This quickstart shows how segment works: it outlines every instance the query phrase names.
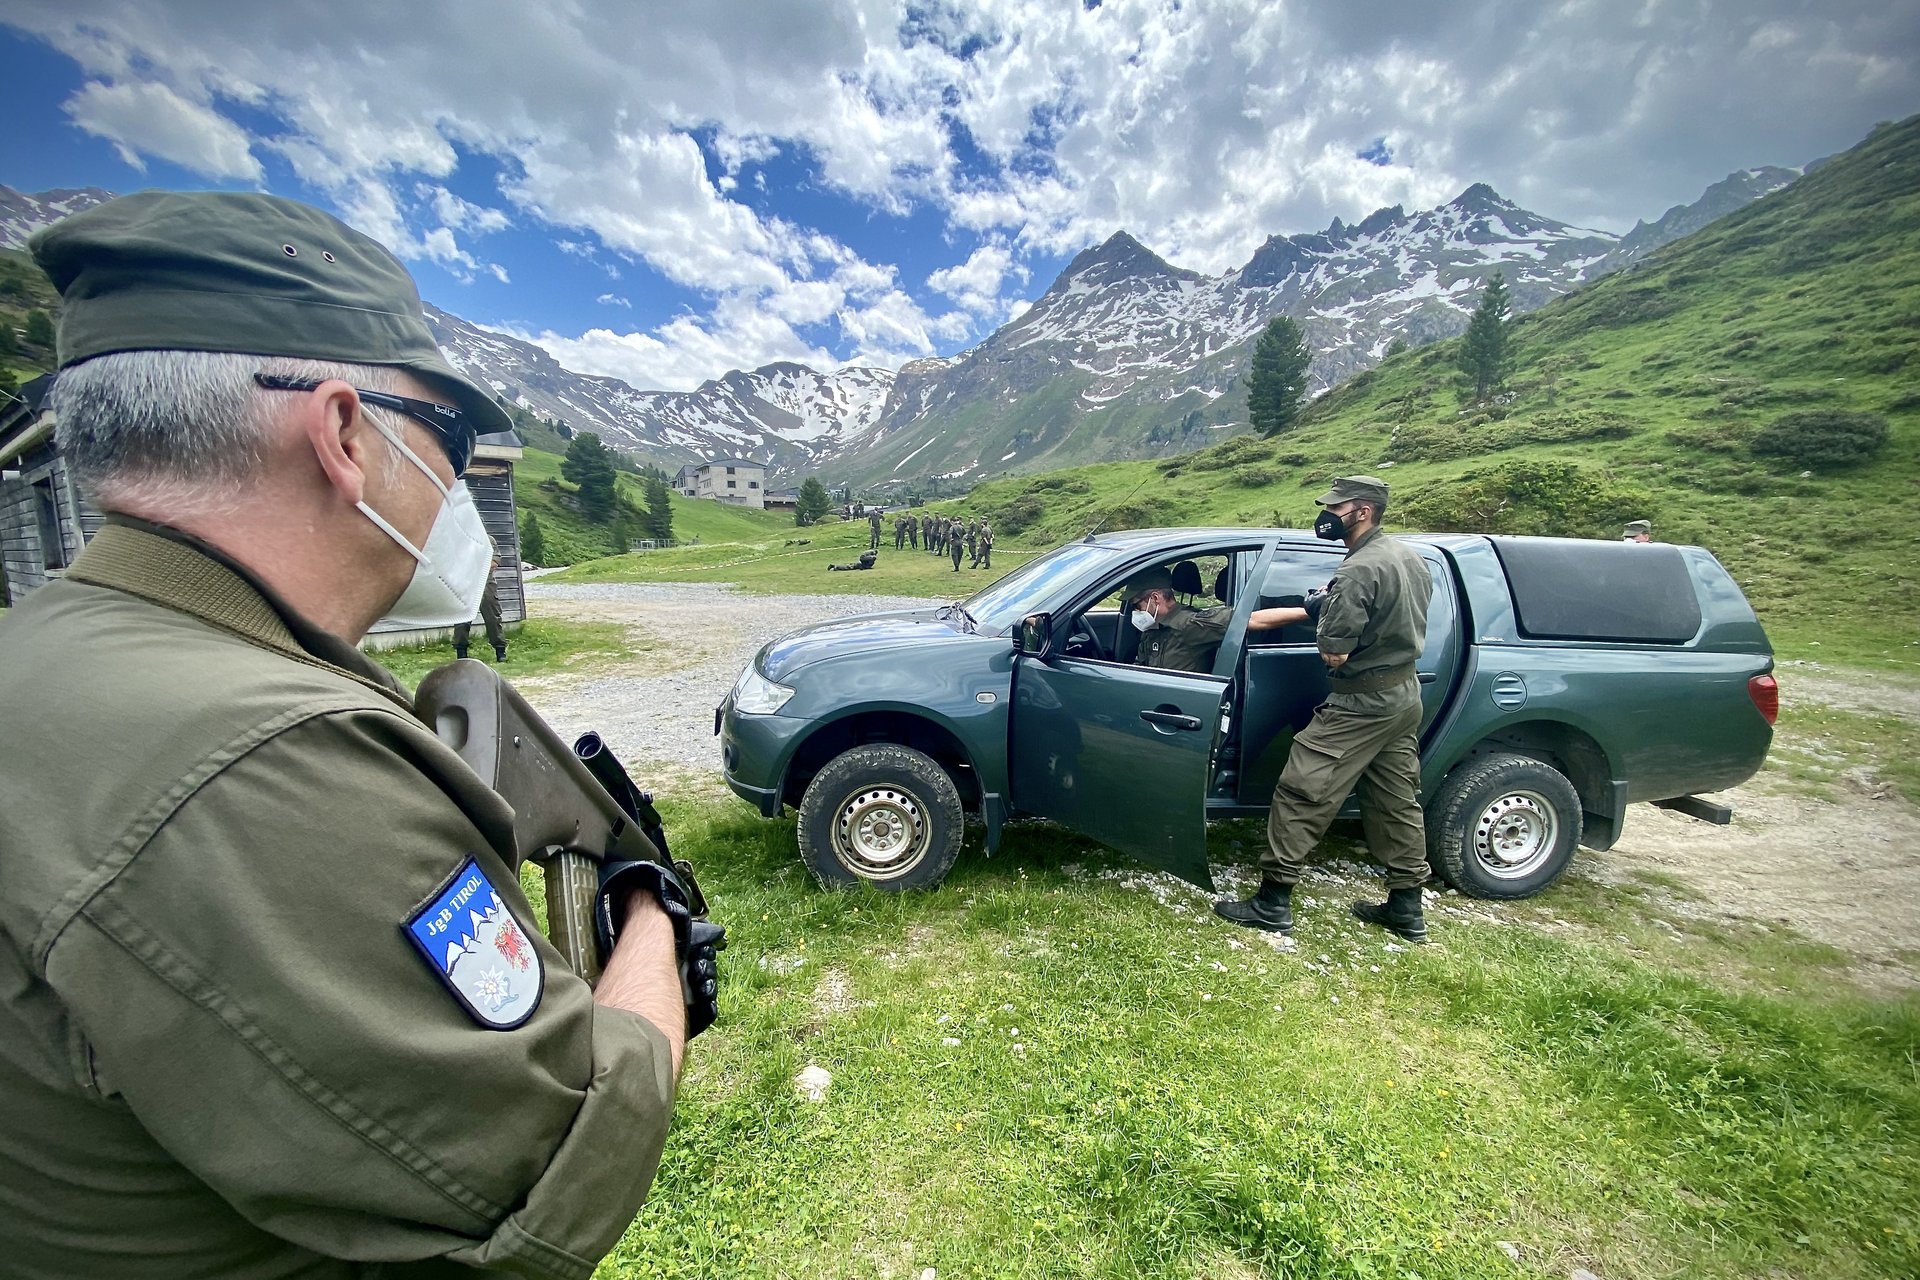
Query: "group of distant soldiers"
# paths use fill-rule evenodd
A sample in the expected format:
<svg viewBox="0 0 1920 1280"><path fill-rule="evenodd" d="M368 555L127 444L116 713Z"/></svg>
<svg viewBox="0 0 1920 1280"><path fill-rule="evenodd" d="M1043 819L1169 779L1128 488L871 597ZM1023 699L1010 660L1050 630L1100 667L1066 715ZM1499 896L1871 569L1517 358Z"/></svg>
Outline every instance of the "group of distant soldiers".
<svg viewBox="0 0 1920 1280"><path fill-rule="evenodd" d="M963 552L970 568L990 568L994 536L989 521L983 518L964 520L957 516L945 518L926 513L917 518L909 513L896 517L894 532L896 549L924 549L931 555L948 555L956 572L960 569Z"/></svg>
<svg viewBox="0 0 1920 1280"><path fill-rule="evenodd" d="M963 553L970 568L990 568L994 536L989 520L984 518L970 519L901 513L894 517L894 544L896 550L913 549L950 557L954 571L960 571ZM881 543L882 513L877 507L866 512L870 535L869 547L854 564L828 566L833 570L871 569L876 562Z"/></svg>

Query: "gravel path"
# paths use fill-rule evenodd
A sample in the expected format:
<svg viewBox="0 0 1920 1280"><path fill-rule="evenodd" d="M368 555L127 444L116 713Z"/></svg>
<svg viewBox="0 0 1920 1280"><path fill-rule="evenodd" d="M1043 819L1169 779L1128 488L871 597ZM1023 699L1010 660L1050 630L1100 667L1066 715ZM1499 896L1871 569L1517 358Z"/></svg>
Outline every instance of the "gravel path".
<svg viewBox="0 0 1920 1280"><path fill-rule="evenodd" d="M628 628L637 652L617 670L557 674L514 681L555 728L568 738L590 729L599 732L646 786L654 777L719 786L719 754L712 713L752 655L767 641L815 622L861 614L928 607L945 601L911 597L745 594L723 584L549 584L536 581L527 583L528 608L536 614L579 621L620 623Z"/></svg>

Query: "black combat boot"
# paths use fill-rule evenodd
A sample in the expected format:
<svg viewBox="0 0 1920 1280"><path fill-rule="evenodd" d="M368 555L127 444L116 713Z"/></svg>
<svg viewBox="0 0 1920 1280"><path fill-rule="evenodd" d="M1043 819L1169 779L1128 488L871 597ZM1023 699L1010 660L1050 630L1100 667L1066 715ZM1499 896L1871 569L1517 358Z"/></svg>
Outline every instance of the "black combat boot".
<svg viewBox="0 0 1920 1280"><path fill-rule="evenodd" d="M466 659L468 656L468 647L465 645L455 645L456 659Z"/></svg>
<svg viewBox="0 0 1920 1280"><path fill-rule="evenodd" d="M1360 920L1383 927L1411 943L1425 943L1428 939L1428 930L1423 916L1421 891L1419 887L1389 889L1386 901L1381 903L1358 902L1352 903L1352 912Z"/></svg>
<svg viewBox="0 0 1920 1280"><path fill-rule="evenodd" d="M1242 926L1288 935L1294 925L1291 907L1291 885L1264 880L1255 895L1244 901L1222 900L1213 903L1213 912L1222 918Z"/></svg>
<svg viewBox="0 0 1920 1280"><path fill-rule="evenodd" d="M505 644L495 645L496 659L497 662L504 663L507 657L507 650Z"/></svg>

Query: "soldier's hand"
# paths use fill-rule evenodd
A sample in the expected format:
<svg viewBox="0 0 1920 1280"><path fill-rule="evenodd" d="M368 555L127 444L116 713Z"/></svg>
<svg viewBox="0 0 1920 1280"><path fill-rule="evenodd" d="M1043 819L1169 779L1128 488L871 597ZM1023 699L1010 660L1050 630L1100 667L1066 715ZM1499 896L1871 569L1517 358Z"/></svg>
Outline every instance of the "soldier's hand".
<svg viewBox="0 0 1920 1280"><path fill-rule="evenodd" d="M1345 665L1349 658L1349 654L1338 654L1322 652L1321 656L1326 666L1331 670L1336 670Z"/></svg>

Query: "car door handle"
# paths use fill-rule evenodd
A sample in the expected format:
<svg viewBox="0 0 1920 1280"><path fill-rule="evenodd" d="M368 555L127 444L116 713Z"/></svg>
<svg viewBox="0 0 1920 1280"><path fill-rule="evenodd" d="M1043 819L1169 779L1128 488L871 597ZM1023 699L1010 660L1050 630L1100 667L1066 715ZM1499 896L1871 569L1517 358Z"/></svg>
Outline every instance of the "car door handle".
<svg viewBox="0 0 1920 1280"><path fill-rule="evenodd" d="M1417 674L1418 683L1423 684L1431 684L1437 681L1437 672L1429 671L1422 671Z"/></svg>
<svg viewBox="0 0 1920 1280"><path fill-rule="evenodd" d="M1198 731L1203 727L1200 718L1182 713L1157 710L1145 710L1140 713L1141 719L1158 727L1189 731Z"/></svg>

